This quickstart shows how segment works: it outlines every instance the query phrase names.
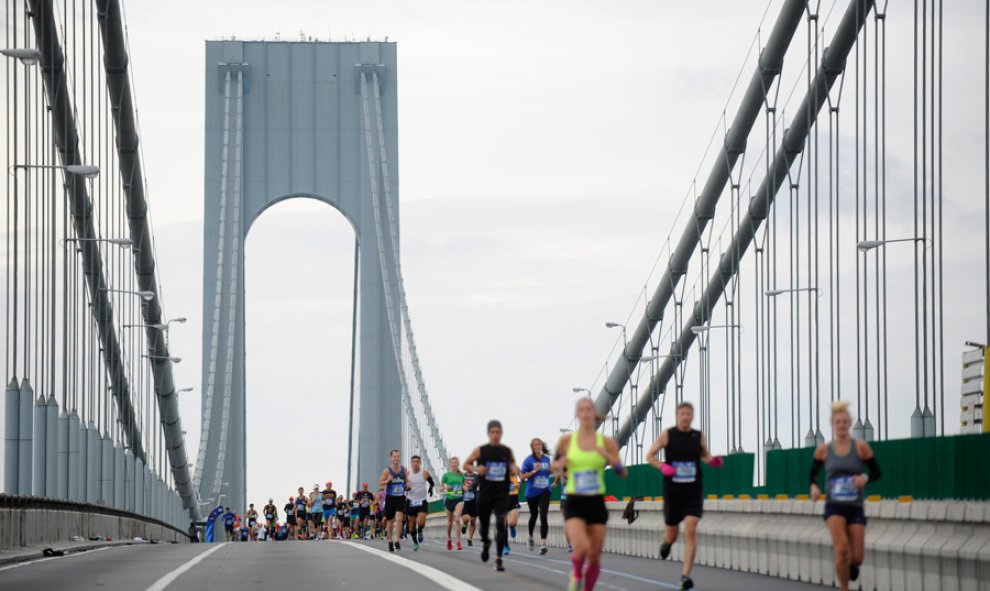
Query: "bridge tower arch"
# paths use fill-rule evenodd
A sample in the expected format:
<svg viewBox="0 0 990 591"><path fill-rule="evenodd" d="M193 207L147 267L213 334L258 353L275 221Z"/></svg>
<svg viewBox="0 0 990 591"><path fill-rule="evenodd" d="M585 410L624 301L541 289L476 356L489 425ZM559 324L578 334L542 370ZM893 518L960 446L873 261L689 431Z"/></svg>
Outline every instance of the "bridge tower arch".
<svg viewBox="0 0 990 591"><path fill-rule="evenodd" d="M205 200L203 277L202 430L194 478L201 500L244 509L246 492L244 242L253 221L267 208L288 198L305 197L325 202L341 212L352 223L357 240L354 338L351 399L361 408L347 440L357 443L348 470L357 470L351 482L376 479L390 448L400 447L403 431L401 385L389 321L400 314L397 294L397 261L380 253L390 251L399 237L380 231L386 193L393 195L394 228L398 225L396 45L388 42L314 42L214 41L206 43L205 128Z"/></svg>

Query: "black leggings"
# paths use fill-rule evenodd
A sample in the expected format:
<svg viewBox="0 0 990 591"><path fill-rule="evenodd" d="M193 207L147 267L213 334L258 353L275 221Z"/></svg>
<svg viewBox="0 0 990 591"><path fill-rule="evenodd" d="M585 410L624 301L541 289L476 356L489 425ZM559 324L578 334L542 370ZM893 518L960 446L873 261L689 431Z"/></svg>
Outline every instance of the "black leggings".
<svg viewBox="0 0 990 591"><path fill-rule="evenodd" d="M480 535L483 542L489 542L490 519L494 512L496 522L496 536L497 558L501 558L504 547L508 544L508 539L506 519L507 507L507 498L505 494L499 495L482 495L478 501L478 515Z"/></svg>
<svg viewBox="0 0 990 591"><path fill-rule="evenodd" d="M551 498L551 493L549 489L539 495L534 497L527 497L527 503L530 511L528 525L529 537L532 539L538 517L540 524L540 536L541 540L545 540L548 536L549 527L548 524L548 511Z"/></svg>

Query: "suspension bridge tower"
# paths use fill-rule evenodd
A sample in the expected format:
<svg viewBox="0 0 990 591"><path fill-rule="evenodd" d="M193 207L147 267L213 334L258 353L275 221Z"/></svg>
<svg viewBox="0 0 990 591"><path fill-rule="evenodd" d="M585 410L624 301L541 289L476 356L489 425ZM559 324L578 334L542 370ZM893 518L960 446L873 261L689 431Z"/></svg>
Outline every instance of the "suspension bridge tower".
<svg viewBox="0 0 990 591"><path fill-rule="evenodd" d="M244 242L254 220L273 204L292 198L313 198L333 206L350 221L356 235L354 329L351 372L352 425L348 440L355 446L349 464L358 479L375 480L391 448L400 446L403 431L399 369L393 331L400 310L397 298L398 264L396 44L386 43L213 41L206 44L205 126L205 203L203 285L202 432L195 475L200 498L242 509L246 494ZM272 392L282 402L294 395L290 392ZM392 231L383 231L386 210Z"/></svg>

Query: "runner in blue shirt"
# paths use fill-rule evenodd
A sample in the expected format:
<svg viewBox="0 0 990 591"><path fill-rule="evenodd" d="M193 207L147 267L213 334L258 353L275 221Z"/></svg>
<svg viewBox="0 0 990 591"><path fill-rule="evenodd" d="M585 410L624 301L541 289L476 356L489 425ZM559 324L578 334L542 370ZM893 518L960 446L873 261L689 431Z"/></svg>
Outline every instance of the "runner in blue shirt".
<svg viewBox="0 0 990 591"><path fill-rule="evenodd" d="M541 555L548 554L548 512L551 495L551 490L556 483L551 474L551 459L547 454L547 447L544 441L539 438L533 438L530 445L532 454L523 461L521 469L521 476L526 482L526 499L529 509L528 532L529 530L528 546L531 553L536 548L533 536L537 519L540 521Z"/></svg>
<svg viewBox="0 0 990 591"><path fill-rule="evenodd" d="M227 507L225 512L222 516L227 542L234 541L234 524L237 516Z"/></svg>

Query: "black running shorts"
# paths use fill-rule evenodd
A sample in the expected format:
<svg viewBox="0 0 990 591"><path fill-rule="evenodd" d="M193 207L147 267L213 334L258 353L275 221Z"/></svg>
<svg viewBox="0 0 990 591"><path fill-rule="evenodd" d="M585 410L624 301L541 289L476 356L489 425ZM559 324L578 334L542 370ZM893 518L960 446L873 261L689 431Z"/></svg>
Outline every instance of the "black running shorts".
<svg viewBox="0 0 990 591"><path fill-rule="evenodd" d="M406 503L405 497L400 497L386 496L384 510L385 518L388 520L394 520L397 513L404 512Z"/></svg>
<svg viewBox="0 0 990 591"><path fill-rule="evenodd" d="M703 498L697 497L687 499L673 497L675 498L665 498L663 508L666 526L677 526L688 516L693 516L700 519L703 514Z"/></svg>
<svg viewBox="0 0 990 591"><path fill-rule="evenodd" d="M462 516L467 516L476 518L478 515L477 502L475 499L470 501L464 501L462 512Z"/></svg>
<svg viewBox="0 0 990 591"><path fill-rule="evenodd" d="M563 509L565 521L572 519L582 519L587 525L606 524L608 520L608 512L602 495L587 496L579 495L569 495Z"/></svg>

